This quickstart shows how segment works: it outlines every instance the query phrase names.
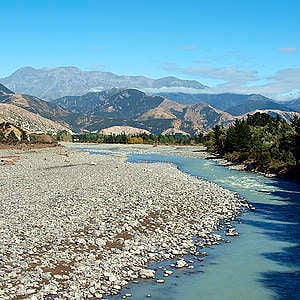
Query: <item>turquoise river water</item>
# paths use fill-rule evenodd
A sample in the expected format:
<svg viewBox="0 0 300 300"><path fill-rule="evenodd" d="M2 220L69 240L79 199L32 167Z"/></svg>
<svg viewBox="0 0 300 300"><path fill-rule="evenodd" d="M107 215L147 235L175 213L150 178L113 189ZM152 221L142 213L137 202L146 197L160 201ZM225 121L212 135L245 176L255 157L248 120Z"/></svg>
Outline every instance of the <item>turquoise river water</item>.
<svg viewBox="0 0 300 300"><path fill-rule="evenodd" d="M120 299L126 293L131 293L134 300L146 299L163 300L208 300L220 299L225 300L256 299L260 300L277 299L300 299L300 277L299 216L300 186L292 183L247 172L232 170L222 166L211 160L153 154L131 154L127 156L129 162L165 162L174 164L182 171L190 174L216 183L239 194L255 206L256 210L252 212L247 212L240 216L240 220L234 224L240 234L237 238L230 239L231 243L225 243L207 248L208 255L203 262L196 262L194 270L175 270L174 274L165 279L165 284L157 284L154 280L142 281L137 284L131 283L128 289L124 289L121 294L110 299ZM157 269L157 275L162 277L161 268L169 265L171 261L166 261L150 266ZM191 256L186 259L193 259ZM146 297L151 294L151 298Z"/></svg>

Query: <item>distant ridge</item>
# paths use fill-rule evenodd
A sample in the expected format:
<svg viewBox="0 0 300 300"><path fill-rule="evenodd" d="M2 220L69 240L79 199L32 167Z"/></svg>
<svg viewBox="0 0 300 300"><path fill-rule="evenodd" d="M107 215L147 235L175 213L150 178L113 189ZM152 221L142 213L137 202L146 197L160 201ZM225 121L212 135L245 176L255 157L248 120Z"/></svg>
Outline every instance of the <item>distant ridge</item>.
<svg viewBox="0 0 300 300"><path fill-rule="evenodd" d="M0 78L0 82L18 93L29 94L47 100L51 100L66 96L71 96L82 95L91 92L100 91L112 88L126 88L149 89L158 90L162 88L167 90L169 88L181 88L192 89L196 91L204 89L206 86L195 80L184 80L174 77L167 77L156 79L149 78L144 76L139 76L117 75L111 72L91 71L84 71L78 68L74 67L41 68L37 69L29 67L19 69L9 76L4 78Z"/></svg>
<svg viewBox="0 0 300 300"><path fill-rule="evenodd" d="M165 97L176 101L183 104L196 104L200 102L204 102L209 104L218 109L226 111L230 108L244 103L250 100L257 100L261 101L266 100L273 100L259 94L238 94L232 93L210 94L201 93L197 94L177 93L157 93L160 95Z"/></svg>
<svg viewBox="0 0 300 300"><path fill-rule="evenodd" d="M268 99L251 99L250 97L250 99L243 103L229 108L226 111L235 116L236 116L248 113L254 110L264 110L291 111L293 110L283 104L278 103L270 100Z"/></svg>
<svg viewBox="0 0 300 300"><path fill-rule="evenodd" d="M288 101L280 102L281 104L286 106L287 107L291 110L295 111L300 112L300 98L296 99L295 99Z"/></svg>
<svg viewBox="0 0 300 300"><path fill-rule="evenodd" d="M300 107L300 102L298 99L290 101L280 102L274 100L259 94L234 94L230 93L214 94L197 94L175 93L159 93L157 94L178 102L182 104L195 104L200 102L204 102L216 108L227 112L233 115L238 116L258 109L262 110L267 109L271 110L294 111L299 111Z"/></svg>
<svg viewBox="0 0 300 300"><path fill-rule="evenodd" d="M289 107L259 95L236 95L231 98L230 94L214 95L210 95L205 98L211 102L222 99L224 95L227 105L235 104L224 111L204 102L198 102L194 104L183 104L159 95L151 95L137 89L127 89L115 88L99 92L90 92L81 96L67 96L48 102L33 96L15 93L4 86L0 84L0 119L11 122L31 130L45 131L50 127L49 131L54 131L58 129L69 128L76 132L98 132L102 130L113 133L132 132L144 132L156 134L194 134L205 133L217 125L228 126L236 120L256 111L265 112L274 116L278 115L289 122L295 113L291 111ZM297 99L287 105L294 105L298 103ZM187 97L187 94L180 94L180 97Z"/></svg>
<svg viewBox="0 0 300 300"><path fill-rule="evenodd" d="M156 134L161 134L162 132L171 128L175 131L183 131L190 134L205 132L216 125L226 125L234 121L234 117L205 103L199 103L192 105L184 105L161 96L150 95L135 89L114 89L106 91L91 93L81 96L72 96L62 97L52 102L78 115L72 124L74 129L93 131L114 126L129 126L143 129Z"/></svg>

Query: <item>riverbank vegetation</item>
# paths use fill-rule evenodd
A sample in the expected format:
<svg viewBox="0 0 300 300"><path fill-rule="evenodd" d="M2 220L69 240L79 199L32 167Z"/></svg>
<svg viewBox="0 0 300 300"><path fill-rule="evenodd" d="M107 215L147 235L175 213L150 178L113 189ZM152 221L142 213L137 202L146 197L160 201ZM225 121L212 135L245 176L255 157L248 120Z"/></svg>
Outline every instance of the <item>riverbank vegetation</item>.
<svg viewBox="0 0 300 300"><path fill-rule="evenodd" d="M205 143L209 151L215 153L229 161L245 164L247 169L267 173L275 174L280 176L299 177L300 143L300 118L295 116L289 123L277 117L273 117L264 113L257 113L253 115L248 115L247 119L236 120L233 125L227 128L216 126L205 138Z"/></svg>
<svg viewBox="0 0 300 300"><path fill-rule="evenodd" d="M73 142L94 143L119 143L123 144L184 145L191 145L204 144L209 152L234 163L240 164L244 164L247 170L261 172L274 175L295 178L300 178L299 166L300 158L300 118L296 116L289 123L278 116L273 117L265 113L256 113L253 115L248 115L246 119L238 119L229 127L216 126L205 135L201 134L193 136L177 135L162 135L158 136L151 134L146 134L128 135L124 134L114 135L104 135L97 133L93 133L77 134L72 136Z"/></svg>
<svg viewBox="0 0 300 300"><path fill-rule="evenodd" d="M2 122L0 125L0 149L14 149L21 148L19 149L26 148L37 148L54 146L58 146L57 139L49 134L41 133L30 133L21 127L9 122Z"/></svg>
<svg viewBox="0 0 300 300"><path fill-rule="evenodd" d="M203 142L203 136L202 134L194 136L176 135L161 135L157 136L153 134L149 135L145 133L141 134L133 135L120 134L116 135L104 135L97 133L87 133L83 134L79 134L73 135L73 142L92 143L107 143L130 144L152 144L154 145L161 144L192 145L198 144Z"/></svg>
<svg viewBox="0 0 300 300"><path fill-rule="evenodd" d="M71 134L66 131L60 131L55 134L29 134L17 126L9 123L4 123L0 124L0 143L9 145L20 144L56 144L60 141L69 141L87 143L149 144L156 145L195 145L202 144L206 146L208 151L220 157L237 164L243 164L247 170L261 172L268 174L293 178L300 178L300 118L296 116L289 123L278 116L274 117L264 113L256 113L253 115L248 115L246 119L238 119L229 127L216 126L205 135L201 134L192 136L179 134L163 135L145 134L147 133L132 135L121 134L115 135L105 135L98 133Z"/></svg>

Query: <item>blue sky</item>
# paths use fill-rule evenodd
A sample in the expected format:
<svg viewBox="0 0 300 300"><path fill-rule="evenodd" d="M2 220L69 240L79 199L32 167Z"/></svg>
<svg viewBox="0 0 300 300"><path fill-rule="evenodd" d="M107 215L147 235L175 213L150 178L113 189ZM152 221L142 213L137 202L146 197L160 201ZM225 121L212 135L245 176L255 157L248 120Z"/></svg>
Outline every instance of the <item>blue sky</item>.
<svg viewBox="0 0 300 300"><path fill-rule="evenodd" d="M187 79L194 79L210 86L212 92L259 92L269 96L280 98L299 96L300 87L300 1L292 0L222 0L199 1L189 0L182 1L174 0L109 0L64 1L2 0L0 4L1 20L1 41L0 54L1 60L0 77L7 76L20 67L27 66L39 67L76 66L84 70L97 70L108 71L119 74L144 75L156 78L164 76L175 76Z"/></svg>

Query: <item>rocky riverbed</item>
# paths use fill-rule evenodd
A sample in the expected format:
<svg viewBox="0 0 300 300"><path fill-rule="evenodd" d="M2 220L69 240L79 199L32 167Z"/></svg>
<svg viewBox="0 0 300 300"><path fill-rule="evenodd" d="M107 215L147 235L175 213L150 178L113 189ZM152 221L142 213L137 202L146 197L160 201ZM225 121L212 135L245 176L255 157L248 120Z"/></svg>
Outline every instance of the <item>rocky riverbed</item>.
<svg viewBox="0 0 300 300"><path fill-rule="evenodd" d="M133 153L138 154L150 153L164 155L169 155L200 158L207 158L214 157L206 151L206 147L199 145L192 146L176 145L160 145L154 146L151 144L100 144L88 143L84 144L78 143L62 143L67 147L78 149L84 148L86 150L95 151L95 153L105 153L105 154L118 152L121 153Z"/></svg>
<svg viewBox="0 0 300 300"><path fill-rule="evenodd" d="M93 155L75 150L54 148L32 151L0 150L0 168L2 176L0 183L0 299L101 299L108 295L116 294L130 281L137 281L143 278L154 278L158 284L163 284L163 278L155 278L155 271L147 268L148 263L173 258L177 258L173 268L193 267L182 258L185 254L190 253L201 260L206 254L205 245L220 243L221 236L213 233L223 220L228 235L238 235L230 223L248 204L234 193L224 189L213 183L201 180L183 173L171 164L133 164L126 162L126 154ZM163 273L167 276L172 276L171 268ZM5 163L9 157L14 157L13 163Z"/></svg>

